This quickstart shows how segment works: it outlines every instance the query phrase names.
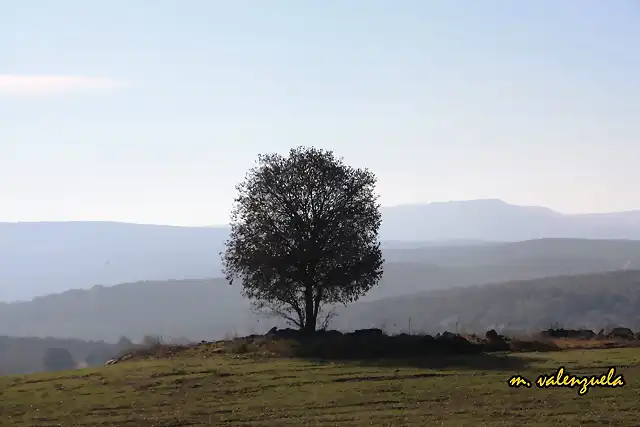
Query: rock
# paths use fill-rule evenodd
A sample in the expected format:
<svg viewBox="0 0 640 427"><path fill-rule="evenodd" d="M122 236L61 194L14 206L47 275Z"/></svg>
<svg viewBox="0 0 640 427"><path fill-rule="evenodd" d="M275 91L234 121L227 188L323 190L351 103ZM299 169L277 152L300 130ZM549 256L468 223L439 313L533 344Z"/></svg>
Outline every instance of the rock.
<svg viewBox="0 0 640 427"><path fill-rule="evenodd" d="M432 348L438 353L451 354L465 354L480 353L483 349L483 344L474 344L461 335L446 331L441 334L438 334L435 338L428 346Z"/></svg>
<svg viewBox="0 0 640 427"><path fill-rule="evenodd" d="M334 330L320 330L316 332L316 336L329 339L335 338L339 337L343 335L340 331Z"/></svg>
<svg viewBox="0 0 640 427"><path fill-rule="evenodd" d="M252 334L242 338L243 339L246 341L252 342L256 340L257 339L263 338L263 336L261 335L256 334Z"/></svg>
<svg viewBox="0 0 640 427"><path fill-rule="evenodd" d="M464 338L451 332L446 331L441 334L436 335L436 340L443 341L451 341L456 340L458 336L464 340Z"/></svg>
<svg viewBox="0 0 640 427"><path fill-rule="evenodd" d="M496 341L500 340L500 335L494 330L496 329L492 329L488 331L487 331L485 335L485 338L489 341Z"/></svg>
<svg viewBox="0 0 640 427"><path fill-rule="evenodd" d="M635 338L635 334L634 333L631 329L622 327L617 327L612 329L610 333L608 334L608 338L618 338L631 340Z"/></svg>
<svg viewBox="0 0 640 427"><path fill-rule="evenodd" d="M578 337L582 339L593 339L596 335L596 333L594 331L586 329L581 329L579 330L578 331Z"/></svg>
<svg viewBox="0 0 640 427"><path fill-rule="evenodd" d="M384 334L382 330L377 328L373 328L369 329L364 329L356 330L352 333L357 336L367 336L382 337Z"/></svg>
<svg viewBox="0 0 640 427"><path fill-rule="evenodd" d="M271 335L276 333L278 330L278 329L275 325L274 327L270 329L267 333L267 335Z"/></svg>
<svg viewBox="0 0 640 427"><path fill-rule="evenodd" d="M563 338L586 339L592 339L596 334L592 330L582 329L569 329L560 328L556 329L549 329L540 333L541 336L548 338Z"/></svg>
<svg viewBox="0 0 640 427"><path fill-rule="evenodd" d="M493 329L490 330L485 333L486 342L485 349L487 351L504 351L509 350L509 345L505 336L500 335Z"/></svg>
<svg viewBox="0 0 640 427"><path fill-rule="evenodd" d="M278 339L294 339L299 337L300 333L300 331L294 329L288 328L284 329L277 329L274 333L270 335Z"/></svg>

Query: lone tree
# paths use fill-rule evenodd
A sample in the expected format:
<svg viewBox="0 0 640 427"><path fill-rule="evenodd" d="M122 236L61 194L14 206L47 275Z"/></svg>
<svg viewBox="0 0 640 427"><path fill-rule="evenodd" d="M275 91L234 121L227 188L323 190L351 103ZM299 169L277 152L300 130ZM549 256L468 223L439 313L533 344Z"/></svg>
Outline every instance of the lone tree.
<svg viewBox="0 0 640 427"><path fill-rule="evenodd" d="M323 306L353 302L377 284L381 278L383 261L377 234L382 220L374 191L376 178L370 171L347 166L330 151L312 148L298 147L291 150L287 158L278 154L259 155L257 164L236 188L238 192L231 218L231 234L222 257L225 274L231 285L235 279L241 279L244 296L252 300L255 309L267 314L279 316L307 333L315 332Z"/></svg>

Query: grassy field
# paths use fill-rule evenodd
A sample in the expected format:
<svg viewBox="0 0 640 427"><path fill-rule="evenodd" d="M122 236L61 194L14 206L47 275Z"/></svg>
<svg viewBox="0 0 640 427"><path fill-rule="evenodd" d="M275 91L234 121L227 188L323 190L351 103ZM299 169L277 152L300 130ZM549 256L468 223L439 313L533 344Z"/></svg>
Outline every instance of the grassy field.
<svg viewBox="0 0 640 427"><path fill-rule="evenodd" d="M371 426L574 426L607 425L640 426L640 349L634 348L600 350L574 350L561 352L516 354L497 356L452 357L415 363L339 363L218 355L191 354L171 359L127 362L103 368L0 378L0 426L98 426L165 427L222 425L245 426ZM561 364L575 374L601 374L614 365L627 384L620 388L592 388L585 396L579 396L577 389L510 388L506 383L513 374L521 374L534 382L538 374L552 374Z"/></svg>

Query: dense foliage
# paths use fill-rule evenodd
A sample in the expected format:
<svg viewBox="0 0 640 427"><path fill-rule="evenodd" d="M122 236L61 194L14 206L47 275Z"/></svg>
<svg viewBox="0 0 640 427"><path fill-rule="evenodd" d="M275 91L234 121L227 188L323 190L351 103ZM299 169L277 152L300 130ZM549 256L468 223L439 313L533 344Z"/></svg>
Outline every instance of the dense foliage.
<svg viewBox="0 0 640 427"><path fill-rule="evenodd" d="M281 317L310 333L316 329L322 307L328 304L345 304L355 301L378 283L382 275L382 256L378 235L381 219L377 197L374 193L376 180L372 172L347 166L330 151L301 147L290 150L288 157L272 154L259 156L258 164L237 187L238 193L232 215L231 234L222 258L227 280L241 279L245 296L250 299L258 310Z"/></svg>

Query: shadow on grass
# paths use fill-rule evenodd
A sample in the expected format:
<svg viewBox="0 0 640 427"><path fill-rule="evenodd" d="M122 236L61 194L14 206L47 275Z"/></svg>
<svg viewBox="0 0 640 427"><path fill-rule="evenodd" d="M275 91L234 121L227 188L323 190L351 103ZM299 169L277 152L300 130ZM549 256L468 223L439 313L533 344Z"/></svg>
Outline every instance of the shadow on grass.
<svg viewBox="0 0 640 427"><path fill-rule="evenodd" d="M530 367L530 360L520 356L511 354L482 353L470 355L448 355L426 356L421 358L399 359L369 359L345 361L345 363L355 364L361 366L394 367L408 367L428 369L455 370L485 370L508 371L518 371L525 370Z"/></svg>
<svg viewBox="0 0 640 427"><path fill-rule="evenodd" d="M513 352L531 352L560 351L556 345L540 341L513 341L510 345L505 342L496 343L472 342L459 335L451 334L435 337L412 335L387 336L379 334L359 334L320 333L307 337L301 336L285 339L269 339L265 337L256 337L253 342L242 340L234 342L230 348L231 352L251 352L261 348L274 355L318 362L334 362L367 366L394 367L410 367L431 369L516 371L528 369L531 360Z"/></svg>
<svg viewBox="0 0 640 427"><path fill-rule="evenodd" d="M255 355L271 357L281 357L318 362L334 362L367 366L394 367L409 367L448 370L489 370L512 371L528 369L530 363L529 359L513 352L528 352L559 351L558 345L541 341L483 342L471 341L459 335L447 333L435 337L403 334L392 336L383 335L380 330L365 330L354 333L344 334L337 332L321 333L305 336L295 332L283 337L273 336L251 336L213 343L203 343L195 346L195 351L209 352L218 354ZM190 347L164 348L150 348L149 351L156 357L174 356Z"/></svg>
<svg viewBox="0 0 640 427"><path fill-rule="evenodd" d="M525 370L531 366L531 361L523 356L506 353L501 354L493 353L482 353L470 355L431 355L422 357L404 358L348 358L350 359L338 358L296 357L293 358L300 360L312 361L315 363L337 363L362 367L413 368L447 370L466 370L509 371L518 371Z"/></svg>

